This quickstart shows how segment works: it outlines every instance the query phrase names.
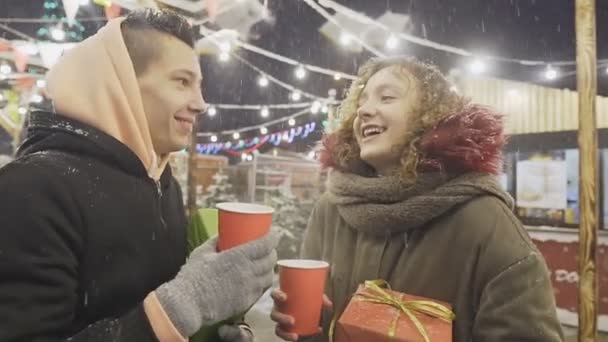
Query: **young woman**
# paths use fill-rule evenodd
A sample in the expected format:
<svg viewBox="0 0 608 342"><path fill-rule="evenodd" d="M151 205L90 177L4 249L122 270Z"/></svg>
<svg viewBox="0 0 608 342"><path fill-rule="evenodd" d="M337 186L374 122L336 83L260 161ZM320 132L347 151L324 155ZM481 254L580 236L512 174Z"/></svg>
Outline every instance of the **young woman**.
<svg viewBox="0 0 608 342"><path fill-rule="evenodd" d="M513 200L498 184L495 177L502 167L501 149L505 143L502 117L481 106L473 104L452 90L452 86L435 67L411 59L399 58L373 59L363 66L340 110L341 126L326 138L322 163L331 168L327 191L321 198L312 214L303 246L302 257L327 261L332 265L326 289L326 307L322 324L324 333L311 339L315 341L327 341L327 329L332 316L342 313L359 284L367 280L385 279L395 290L451 303L456 316L453 326L453 340L457 342L482 341L563 341L563 335L556 314L553 291L545 262L520 223L512 213ZM296 341L299 337L285 332L294 319L274 310L271 318L277 322L277 335L285 340ZM277 289L272 295L277 305L287 297Z"/></svg>

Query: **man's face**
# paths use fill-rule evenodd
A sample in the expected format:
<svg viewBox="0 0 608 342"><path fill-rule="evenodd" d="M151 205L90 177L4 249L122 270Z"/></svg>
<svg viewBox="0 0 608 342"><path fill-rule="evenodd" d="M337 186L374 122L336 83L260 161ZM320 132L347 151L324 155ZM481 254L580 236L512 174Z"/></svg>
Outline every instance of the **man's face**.
<svg viewBox="0 0 608 342"><path fill-rule="evenodd" d="M138 80L144 108L146 114L155 151L161 155L181 150L188 146L197 115L205 111L207 106L202 96L201 87L202 77L198 57L192 48L177 38L167 35L151 36L150 39L158 39L158 44L162 44L161 51L155 59L150 62L146 70L138 76Z"/></svg>

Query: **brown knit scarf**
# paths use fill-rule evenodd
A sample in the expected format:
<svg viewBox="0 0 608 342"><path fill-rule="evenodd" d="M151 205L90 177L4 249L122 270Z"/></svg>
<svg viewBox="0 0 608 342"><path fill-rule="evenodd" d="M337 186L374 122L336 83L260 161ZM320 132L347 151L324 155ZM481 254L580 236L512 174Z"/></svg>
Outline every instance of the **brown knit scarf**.
<svg viewBox="0 0 608 342"><path fill-rule="evenodd" d="M365 177L350 173L344 173L334 170L330 173L328 190L330 202L336 204L342 218L352 227L360 231L380 236L413 230L440 216L456 206L481 196L494 196L500 199L512 209L514 200L502 189L493 175L474 173L451 177L437 173L427 173L419 174L417 180L414 184L406 184L397 176L373 177Z"/></svg>

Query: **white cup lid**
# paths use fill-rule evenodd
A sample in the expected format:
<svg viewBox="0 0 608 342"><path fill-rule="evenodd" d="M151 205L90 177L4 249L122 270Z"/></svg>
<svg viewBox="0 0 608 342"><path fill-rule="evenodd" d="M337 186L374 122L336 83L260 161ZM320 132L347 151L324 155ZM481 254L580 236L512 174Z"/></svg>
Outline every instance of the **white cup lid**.
<svg viewBox="0 0 608 342"><path fill-rule="evenodd" d="M271 207L253 203L233 202L226 202L222 203L219 203L216 205L217 209L226 211L230 212L246 214L272 214L275 210Z"/></svg>
<svg viewBox="0 0 608 342"><path fill-rule="evenodd" d="M278 260L277 264L282 267L302 269L317 269L330 267L328 262L318 260L300 259L287 259L283 260Z"/></svg>

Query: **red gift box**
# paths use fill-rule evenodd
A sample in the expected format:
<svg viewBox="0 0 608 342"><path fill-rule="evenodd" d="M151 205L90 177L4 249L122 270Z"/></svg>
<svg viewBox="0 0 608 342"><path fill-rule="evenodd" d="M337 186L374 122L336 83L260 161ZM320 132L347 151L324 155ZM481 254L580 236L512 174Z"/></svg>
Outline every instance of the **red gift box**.
<svg viewBox="0 0 608 342"><path fill-rule="evenodd" d="M421 297L405 294L390 289L385 281L369 281L360 286L330 334L334 342L380 342L384 341L399 342L452 342L452 322L455 318L450 305L446 303Z"/></svg>

